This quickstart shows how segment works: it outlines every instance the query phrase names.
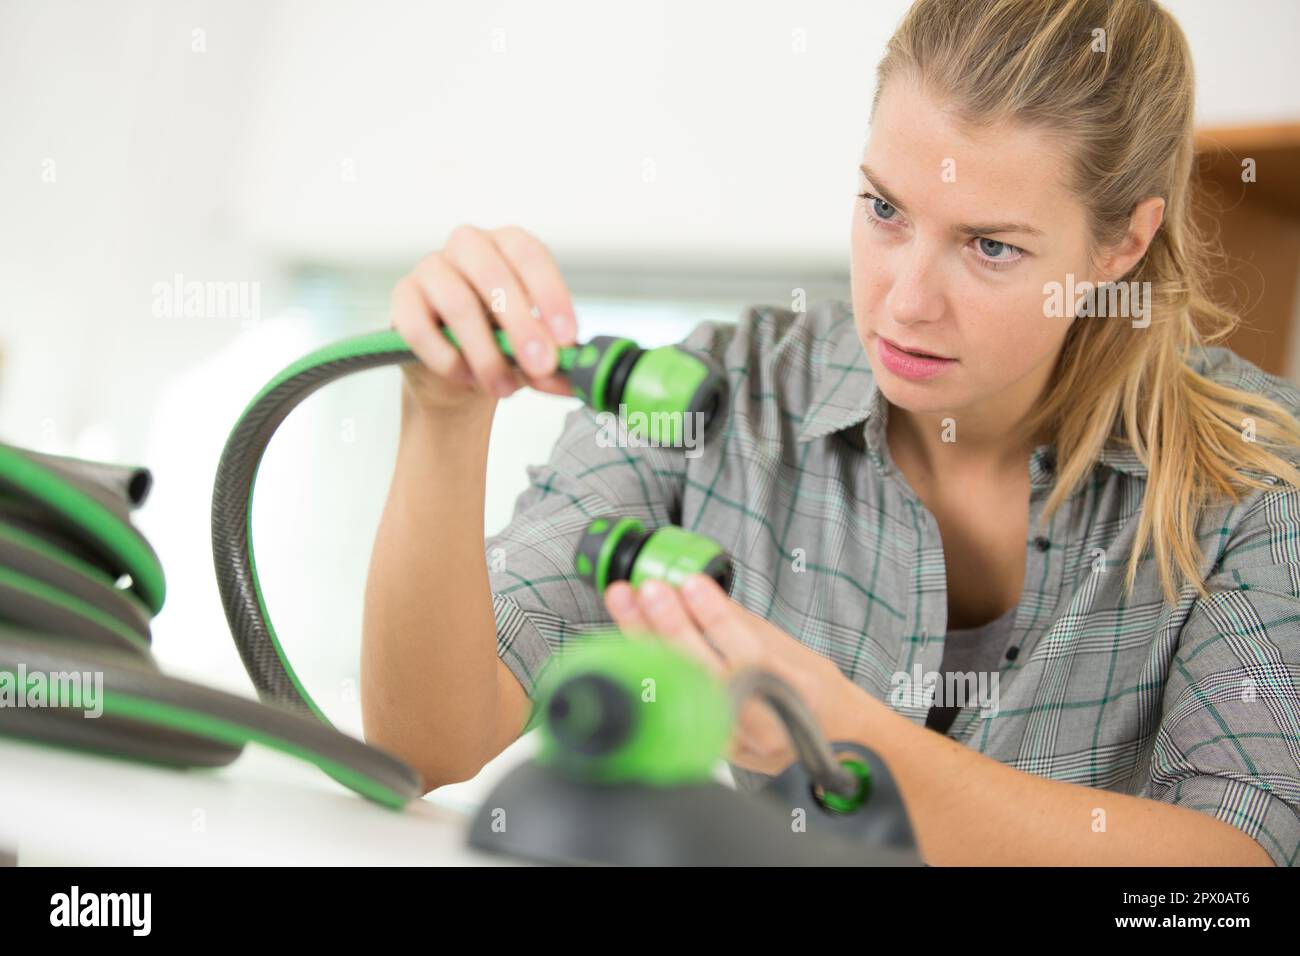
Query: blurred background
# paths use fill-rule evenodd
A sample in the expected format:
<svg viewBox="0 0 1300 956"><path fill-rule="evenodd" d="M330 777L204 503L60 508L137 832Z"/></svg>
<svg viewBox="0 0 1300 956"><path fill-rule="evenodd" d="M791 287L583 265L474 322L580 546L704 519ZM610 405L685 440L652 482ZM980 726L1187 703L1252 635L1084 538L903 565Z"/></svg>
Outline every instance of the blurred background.
<svg viewBox="0 0 1300 956"><path fill-rule="evenodd" d="M248 400L273 373L320 343L387 325L392 283L460 223L525 226L552 249L575 297L581 337L620 332L651 346L680 339L701 319L733 320L747 304L848 296L848 228L877 60L907 1L845 2L357 2L122 0L89 4L3 0L0 24L0 440L49 452L149 465L156 485L138 519L169 571L169 600L154 629L158 658L165 671L252 695L221 612L211 565L208 519L212 475L227 432ZM398 373L390 368L350 378L314 396L284 424L260 472L253 527L266 601L290 657L314 697L338 725L360 734L357 671L364 576L397 445ZM1293 0L1167 0L1189 37L1196 65L1204 214L1233 258L1220 293L1247 318L1232 347L1270 371L1295 378L1300 368L1300 336L1294 334L1300 257L1300 82L1294 56L1300 10ZM502 403L493 435L485 535L506 524L529 463L543 462L573 401L523 392ZM512 749L473 782L442 789L429 799L470 804L518 754ZM190 283L214 293L199 309L185 305ZM1256 159L1256 182L1241 182L1242 158Z"/></svg>

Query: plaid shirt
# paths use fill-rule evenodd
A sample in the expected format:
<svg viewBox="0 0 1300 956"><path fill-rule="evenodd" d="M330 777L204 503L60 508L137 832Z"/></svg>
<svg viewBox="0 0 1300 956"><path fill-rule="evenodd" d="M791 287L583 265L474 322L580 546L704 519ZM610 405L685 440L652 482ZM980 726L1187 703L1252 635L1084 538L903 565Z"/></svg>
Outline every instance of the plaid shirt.
<svg viewBox="0 0 1300 956"><path fill-rule="evenodd" d="M709 536L728 550L736 566L731 597L836 664L848 678L916 723L925 723L929 704L894 692L900 675L939 671L947 622L946 569L939 527L891 460L884 434L888 404L877 387L847 302L825 300L802 314L778 307L749 307L736 324L703 322L682 343L719 359L732 381L731 416L721 435L693 457L680 448L602 447L596 415L584 406L572 412L546 466L531 466L509 526L487 540L500 656L529 692L550 651L586 634L612 627L602 602L572 569L576 539L595 516L630 515L652 528L672 523ZM1153 559L1142 562L1131 598L1123 595L1123 579L1144 497L1145 469L1129 448L1109 449L1044 528L1038 521L1055 479L1053 445L1042 445L1027 460L1031 486L1024 586L998 676L996 713L965 706L947 734L1009 766L1045 777L1180 805L1226 821L1259 842L1278 865L1295 865L1300 851L1300 492L1283 484L1204 511L1198 526L1208 600L1186 585L1173 606L1163 602ZM1217 380L1273 397L1300 413L1300 391L1222 348L1208 348L1196 359L1199 370ZM738 788L753 789L770 778L732 765Z"/></svg>

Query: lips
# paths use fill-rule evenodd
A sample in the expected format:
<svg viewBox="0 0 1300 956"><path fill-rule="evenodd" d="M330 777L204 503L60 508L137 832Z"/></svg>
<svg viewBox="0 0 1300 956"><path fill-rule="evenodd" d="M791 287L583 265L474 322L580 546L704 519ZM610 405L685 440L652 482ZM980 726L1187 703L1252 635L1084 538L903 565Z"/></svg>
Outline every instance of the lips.
<svg viewBox="0 0 1300 956"><path fill-rule="evenodd" d="M927 358L948 360L952 358L935 352L923 349L910 347L910 346L890 340L881 336L883 340L898 350L923 358Z"/></svg>

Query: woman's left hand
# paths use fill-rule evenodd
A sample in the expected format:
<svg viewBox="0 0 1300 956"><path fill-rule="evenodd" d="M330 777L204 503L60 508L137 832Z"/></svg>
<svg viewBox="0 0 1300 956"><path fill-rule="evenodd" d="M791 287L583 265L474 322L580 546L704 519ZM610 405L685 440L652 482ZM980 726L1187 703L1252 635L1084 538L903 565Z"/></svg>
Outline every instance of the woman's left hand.
<svg viewBox="0 0 1300 956"><path fill-rule="evenodd" d="M660 580L647 580L636 590L625 582L615 582L605 589L605 604L616 624L627 635L652 635L667 641L699 660L723 681L737 668L753 665L766 669L790 684L811 712L828 741L860 739L872 709L883 706L844 675L835 664L730 599L711 577L694 573L677 590ZM744 705L734 727L728 759L741 767L768 774L778 774L797 759L783 725L765 702L753 698Z"/></svg>

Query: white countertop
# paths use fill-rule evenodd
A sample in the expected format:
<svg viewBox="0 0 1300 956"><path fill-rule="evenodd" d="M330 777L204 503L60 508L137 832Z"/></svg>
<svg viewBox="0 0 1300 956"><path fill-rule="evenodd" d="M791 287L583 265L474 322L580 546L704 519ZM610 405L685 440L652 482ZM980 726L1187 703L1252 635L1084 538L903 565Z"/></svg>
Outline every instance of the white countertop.
<svg viewBox="0 0 1300 956"><path fill-rule="evenodd" d="M19 865L502 865L511 861L468 848L466 838L472 805L456 798L456 790L446 787L395 812L347 790L315 767L250 744L234 763L224 768L179 771L0 737L0 846L17 847ZM510 766L521 758L514 752Z"/></svg>

